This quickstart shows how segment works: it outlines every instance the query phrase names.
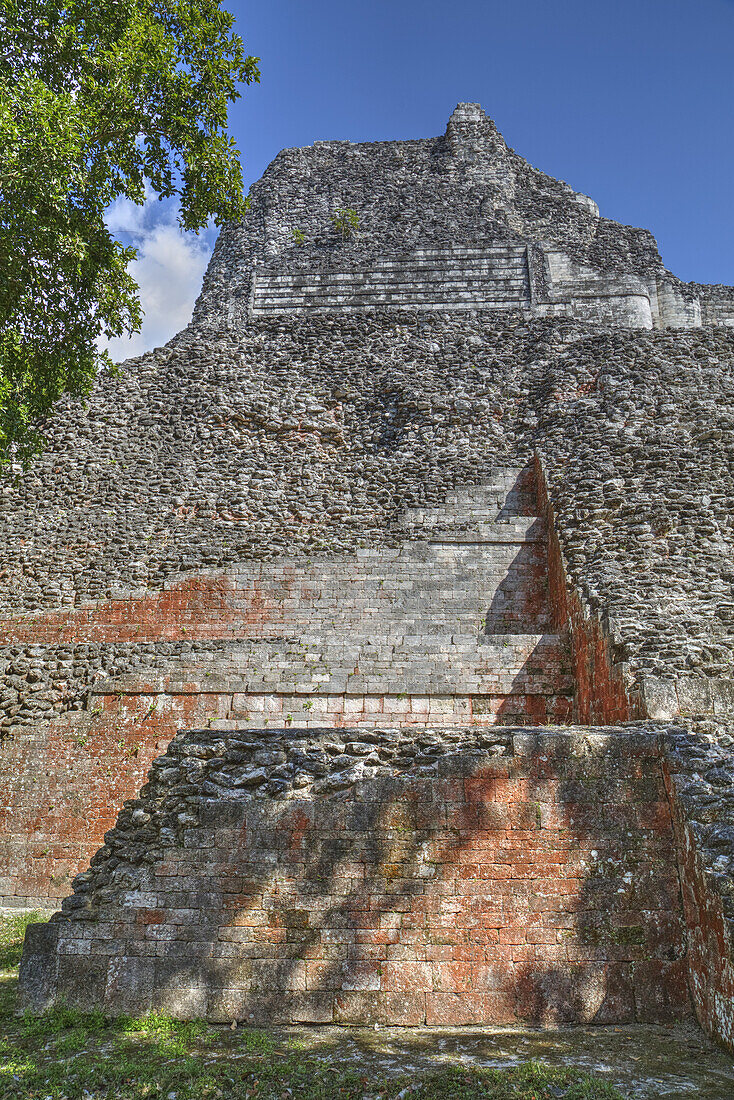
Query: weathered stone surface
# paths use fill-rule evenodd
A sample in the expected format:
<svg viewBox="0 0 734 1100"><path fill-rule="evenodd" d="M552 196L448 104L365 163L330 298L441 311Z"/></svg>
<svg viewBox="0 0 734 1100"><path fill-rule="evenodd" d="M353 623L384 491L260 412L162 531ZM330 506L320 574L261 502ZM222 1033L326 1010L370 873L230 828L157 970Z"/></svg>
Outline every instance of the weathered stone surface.
<svg viewBox="0 0 734 1100"><path fill-rule="evenodd" d="M245 323L253 315L299 311L421 307L435 311L520 308L526 316L567 317L634 327L684 327L701 323L700 299L703 293L707 320L726 322L732 312L714 289L686 286L665 270L651 234L604 219L592 199L537 171L507 146L497 128L477 104L459 104L442 137L418 141L368 143L318 142L312 147L282 151L251 191L251 209L241 223L228 226L219 238L194 315L196 324ZM342 210L353 210L359 222L355 229L334 223Z"/></svg>
<svg viewBox="0 0 734 1100"><path fill-rule="evenodd" d="M56 1000L58 989L58 959L57 955L58 935L58 926L54 924L34 924L27 929L24 944L24 951L20 966L20 979L22 983L24 1004L29 1011L39 1013L49 1008Z"/></svg>
<svg viewBox="0 0 734 1100"><path fill-rule="evenodd" d="M92 641L117 662L117 672L85 684L86 708L44 725L16 730L3 752L4 804L0 809L0 888L8 898L64 897L75 872L83 870L115 819L119 804L138 790L151 763L181 725L244 730L264 724L271 728L363 727L363 734L348 746L356 760L335 747L321 753L319 766L331 791L350 785L372 763L380 741L370 727L442 725L469 722L484 726L570 719L573 689L565 630L552 631L546 576L546 527L538 515L533 470L529 468L494 470L492 484L458 492L440 509L425 508L404 512L402 525L425 536L392 548L366 550L350 555L245 563L217 576L181 582L161 592L9 621L14 641L72 637L77 651ZM205 779L203 763L188 761L187 779L201 782L210 797L243 784L266 796L304 779L284 755L261 751L246 768ZM135 647L134 671L121 671L131 649ZM48 775L39 785L39 764Z"/></svg>
<svg viewBox="0 0 734 1100"><path fill-rule="evenodd" d="M688 1014L685 943L672 827L660 764L659 730L641 727L485 733L479 729L377 730L375 758L358 776L331 789L319 764L333 731L204 731L179 734L155 765L139 799L125 807L89 875L81 876L51 926L58 931L59 975L56 996L106 1006L108 1011L144 1011L146 1005L175 1015L276 1022L314 1021L452 1024L529 1020L540 1022L662 1020ZM282 778L281 758L297 760L302 783L238 784L210 797L207 784L236 771L240 775L267 752L273 762L258 769ZM345 731L341 766L362 760L359 730ZM27 952L55 958L56 950L29 942ZM203 773L189 779L189 761L203 762Z"/></svg>
<svg viewBox="0 0 734 1100"><path fill-rule="evenodd" d="M683 903L687 926L688 958L688 981L697 1014L709 1031L724 1041L734 1051L734 759L732 753L734 734L729 724L718 724L704 720L692 724L686 729L674 729L665 742L665 778L671 797L678 849Z"/></svg>
<svg viewBox="0 0 734 1100"><path fill-rule="evenodd" d="M687 981L703 1026L732 1045L731 904L733 885L729 718L734 714L733 288L684 285L665 269L651 234L602 219L593 201L536 171L512 151L478 106L459 106L442 138L400 143L328 143L282 153L255 187L249 216L221 233L191 325L165 346L124 365L120 378L100 378L85 408L67 400L45 427L49 445L27 477L8 470L0 513L0 826L3 832L0 896L16 903L61 897L105 837L58 919L59 948L30 933L22 980L32 1009L67 990L73 1003L208 1014L213 1019L467 1023L483 1019L665 1019L684 1009ZM496 727L573 721L595 727L646 719L636 734L586 728L550 734ZM340 206L358 211L357 232L341 232L332 219Z"/></svg>

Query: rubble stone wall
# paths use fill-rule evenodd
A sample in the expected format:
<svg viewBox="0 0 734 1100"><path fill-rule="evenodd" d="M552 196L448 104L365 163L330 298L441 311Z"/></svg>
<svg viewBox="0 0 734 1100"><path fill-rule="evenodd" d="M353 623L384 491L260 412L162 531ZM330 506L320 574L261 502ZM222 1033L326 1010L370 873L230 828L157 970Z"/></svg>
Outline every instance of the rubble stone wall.
<svg viewBox="0 0 734 1100"><path fill-rule="evenodd" d="M36 1010L64 998L73 1005L119 1013L153 1009L221 1021L458 1024L516 1021L601 1023L674 1020L690 1012L685 976L685 948L675 850L656 737L648 730L479 731L472 728L448 730L214 732L179 734L155 765L139 798L128 804L58 917L28 934L21 979L24 1006Z"/></svg>
<svg viewBox="0 0 734 1100"><path fill-rule="evenodd" d="M664 742L663 773L673 813L684 912L687 929L687 978L696 1015L706 1031L734 1052L734 768L732 753L734 741L730 724L703 720L669 730Z"/></svg>

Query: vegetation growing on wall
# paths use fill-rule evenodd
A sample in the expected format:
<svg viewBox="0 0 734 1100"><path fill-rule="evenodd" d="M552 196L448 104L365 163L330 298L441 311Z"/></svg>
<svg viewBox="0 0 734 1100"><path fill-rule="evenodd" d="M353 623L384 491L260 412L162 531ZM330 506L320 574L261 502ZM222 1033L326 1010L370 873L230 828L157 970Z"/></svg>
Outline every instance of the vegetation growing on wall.
<svg viewBox="0 0 734 1100"><path fill-rule="evenodd" d="M358 212L351 208L338 208L332 215L331 219L334 227L341 236L344 241L350 239L356 232L359 227L360 222Z"/></svg>

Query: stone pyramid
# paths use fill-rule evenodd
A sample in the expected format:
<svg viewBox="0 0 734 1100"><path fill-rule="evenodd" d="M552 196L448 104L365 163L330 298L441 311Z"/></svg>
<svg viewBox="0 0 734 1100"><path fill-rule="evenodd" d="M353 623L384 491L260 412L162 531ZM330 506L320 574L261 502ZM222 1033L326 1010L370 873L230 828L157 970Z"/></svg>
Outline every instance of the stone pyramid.
<svg viewBox="0 0 734 1100"><path fill-rule="evenodd" d="M47 424L47 447L28 476L5 478L0 519L3 709L0 895L5 905L62 904L52 923L29 930L22 966L23 1005L35 1011L60 1000L117 1013L156 1009L217 1020L420 1023L660 1021L695 1013L708 1031L733 1044L734 804L729 723L734 706L733 425L734 288L685 284L666 269L650 233L603 219L594 201L536 170L513 151L477 104L459 104L440 138L401 142L325 142L280 153L253 189L246 219L222 229L190 325L163 347L125 364L120 378L100 378L85 408L69 400Z"/></svg>

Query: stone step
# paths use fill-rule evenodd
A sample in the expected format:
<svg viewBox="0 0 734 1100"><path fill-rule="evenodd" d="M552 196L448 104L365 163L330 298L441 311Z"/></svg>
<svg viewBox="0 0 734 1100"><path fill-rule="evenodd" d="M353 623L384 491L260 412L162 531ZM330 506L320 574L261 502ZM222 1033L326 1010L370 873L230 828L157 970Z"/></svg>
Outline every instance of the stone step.
<svg viewBox="0 0 734 1100"><path fill-rule="evenodd" d="M495 256L491 257L469 257L459 264L447 264L435 259L427 259L418 263L408 263L379 266L375 264L343 269L306 270L277 272L260 269L255 272L257 283L267 289L284 287L299 289L316 285L395 286L409 288L414 285L437 283L447 284L481 282L528 282L527 264L524 256Z"/></svg>
<svg viewBox="0 0 734 1100"><path fill-rule="evenodd" d="M199 657L196 664L182 663L156 676L131 674L96 683L93 695L144 694L250 693L259 691L300 694L410 693L425 694L562 694L572 691L565 640L554 633L474 639L473 650L468 643L457 647L444 635L439 646L431 647L425 638L390 645L379 639L373 644L342 646L324 640L308 648L281 642L241 644L221 656Z"/></svg>
<svg viewBox="0 0 734 1100"><path fill-rule="evenodd" d="M509 510L516 506L521 506L523 511L517 514L525 514L524 509L529 506L535 507L537 503L536 495L532 489L525 488L519 475L517 480L490 488L484 487L479 491L470 487L460 493L454 492L438 505L422 505L408 509L408 511L423 511L429 514L451 514L458 509L483 509L493 508L500 504Z"/></svg>
<svg viewBox="0 0 734 1100"><path fill-rule="evenodd" d="M447 664L443 667L377 669L358 673L336 670L327 674L304 672L300 679L293 671L285 675L267 674L218 680L201 685L207 691L192 691L191 687L196 681L170 681L165 686L165 693L173 695L200 695L214 692L227 695L267 694L305 696L320 694L332 696L367 694L412 694L434 696L471 694L511 695L519 693L529 695L571 695L574 689L571 675L550 669L543 672L534 672L522 669L485 672L470 669L459 674ZM159 692L144 692L139 689L126 691L115 685L124 694L163 694L163 689Z"/></svg>
<svg viewBox="0 0 734 1100"><path fill-rule="evenodd" d="M294 636L292 625L301 624L303 629L296 636L301 640L309 640L315 636L321 636L332 624L335 631L349 629L351 636L385 641L393 637L435 634L444 626L443 633L460 635L487 633L484 624L489 614L509 615L513 611L520 615L529 615L533 604L533 616L546 612L544 580L539 579L534 587L523 587L518 598L512 598L511 590L502 593L498 587L489 600L483 592L463 602L456 596L451 607L438 589L432 601L426 593L403 593L403 599L391 599L381 606L368 599L356 600L348 607L340 606L339 601L324 608L315 608L312 614L300 608L275 607L282 628L270 631L273 636ZM237 628L239 636L248 637L247 622Z"/></svg>
<svg viewBox="0 0 734 1100"><path fill-rule="evenodd" d="M421 635L429 646L431 637L459 636L501 635L522 633L523 628L536 633L546 633L551 618L543 612L531 614L506 610L498 618L503 623L500 629L486 630L491 613L482 608L449 615L435 611L427 619L406 614L397 621L390 622L374 614L365 616L362 625L357 617L344 618L334 625L334 630L348 631L355 640L377 645L392 644L393 639ZM256 627L250 632L241 631L240 636L267 639L281 636L285 633L305 645L309 645L331 625L327 615L315 620L291 615L279 617L278 629L259 631Z"/></svg>
<svg viewBox="0 0 734 1100"><path fill-rule="evenodd" d="M399 302L387 302L376 299L361 303L353 303L335 298L318 305L304 303L274 306L270 308L253 307L252 316L260 316L266 314L281 315L306 311L317 312L351 311L361 309L390 308L399 308L429 311L491 310L496 311L509 309L522 310L527 316L531 316L530 303L522 300L503 301L478 297L461 300L444 300L433 302L418 299Z"/></svg>
<svg viewBox="0 0 734 1100"><path fill-rule="evenodd" d="M415 553L405 553L396 559L366 561L361 569L351 565L333 569L315 564L297 573L290 572L268 579L260 575L238 578L237 589L249 590L256 586L271 599L282 593L284 598L295 593L301 599L316 588L322 594L331 590L341 592L347 605L359 592L383 588L410 588L439 587L442 591L452 589L493 591L499 581L508 576L531 574L538 566L544 566L545 546L542 540L504 541L489 543L479 552L472 546L460 543L454 547L428 541L416 543ZM455 568L441 574L436 569L452 562ZM354 591L344 591L344 584L354 584Z"/></svg>
<svg viewBox="0 0 734 1100"><path fill-rule="evenodd" d="M533 650L540 646L558 644L558 634L545 632L528 633L518 632L510 636L471 632L464 634L451 633L427 635L423 633L386 635L379 637L365 633L361 638L357 632L350 632L348 642L335 642L331 633L303 635L298 642L288 639L271 638L263 641L245 641L231 644L223 660L239 661L238 653L243 652L259 661L261 653L283 651L289 655L300 654L311 660L318 660L323 655L356 657L366 651L416 654L426 656L437 653L450 652L475 654L484 659L490 659L494 653L501 654L510 646L518 649Z"/></svg>
<svg viewBox="0 0 734 1100"><path fill-rule="evenodd" d="M352 268L353 273L368 270L391 270L402 271L410 267L420 268L426 265L454 265L456 260L466 261L466 265L470 266L478 262L492 262L503 261L523 262L526 258L526 246L503 242L505 243L455 247L417 249L408 253L381 258L374 258ZM345 268L327 268L313 267L285 272L274 267L265 265L256 270L265 275L296 275L300 273L319 274L330 271L344 272Z"/></svg>
<svg viewBox="0 0 734 1100"><path fill-rule="evenodd" d="M426 259L440 259L448 261L466 258L471 259L478 256L526 256L526 245L508 240L501 241L493 240L485 240L473 244L461 243L451 243L441 246L421 246L401 254L392 254L388 257L375 258L369 263L383 267L404 267L406 263L419 262Z"/></svg>
<svg viewBox="0 0 734 1100"><path fill-rule="evenodd" d="M433 531L427 540L430 545L455 545L459 546L463 544L480 545L511 545L516 546L530 542L540 542L545 540L545 532L530 532L524 537L518 537L517 533L509 532L505 533L489 529L490 525L483 525L474 528L437 530Z"/></svg>
<svg viewBox="0 0 734 1100"><path fill-rule="evenodd" d="M531 470L525 469L510 470L503 481L495 481L490 485L484 483L480 486L464 486L449 492L441 503L440 508L436 505L430 506L431 510L437 511L457 505L473 504L480 505L486 500L494 500L498 495L509 504L516 498L535 504L537 500L536 494L530 483Z"/></svg>
<svg viewBox="0 0 734 1100"><path fill-rule="evenodd" d="M525 250L509 250L469 254L458 256L454 253L446 254L439 252L427 253L421 256L368 261L359 266L343 267L279 270L269 267L255 268L256 279L264 285L299 285L304 281L319 279L337 282L353 282L380 280L409 285L412 277L427 280L438 278L453 282L485 275L498 278L527 278L527 263Z"/></svg>
<svg viewBox="0 0 734 1100"><path fill-rule="evenodd" d="M544 521L535 515L521 516L512 516L499 520L473 516L471 514L458 512L453 516L444 516L442 522L440 516L426 516L418 511L412 524L413 531L416 527L430 531L434 540L440 535L442 541L502 543L518 543L545 540L546 530ZM409 524L413 516L408 512L403 522ZM406 547L406 552L410 553L412 548L409 543Z"/></svg>
<svg viewBox="0 0 734 1100"><path fill-rule="evenodd" d="M367 262L362 266L281 270L265 267L255 268L256 278L265 285L298 285L305 280L322 279L337 282L362 282L373 279L409 285L411 278L420 280L443 279L450 281L459 281L486 276L499 279L527 277L527 266L525 254L509 254L481 255L463 257L460 263L450 262L439 256L427 257L414 261L391 260Z"/></svg>
<svg viewBox="0 0 734 1100"><path fill-rule="evenodd" d="M298 576L311 577L375 576L380 572L384 575L403 575L414 569L416 577L428 572L437 563L454 559L462 570L479 574L493 572L501 568L505 563L509 565L521 551L530 560L534 550L539 555L544 555L545 537L522 538L515 533L507 533L488 543L488 549L479 554L471 548L459 544L455 551L445 551L425 538L406 541L399 552L393 555L362 555L353 562L336 563L330 568L331 563L312 562L298 570ZM293 577L297 570L274 572L274 576ZM258 581L266 582L266 575L258 574Z"/></svg>
<svg viewBox="0 0 734 1100"><path fill-rule="evenodd" d="M297 294L310 295L333 293L368 293L372 291L383 293L411 294L436 290L487 289L490 285L493 294L522 289L527 286L527 274L521 263L478 264L460 272L434 267L416 268L393 272L374 269L368 271L348 273L342 272L306 273L294 275L257 275L257 292L263 299Z"/></svg>
<svg viewBox="0 0 734 1100"><path fill-rule="evenodd" d="M435 568L445 563L438 554L443 551L444 543L426 543L430 549L438 552L434 558L415 562L424 568L385 570L334 578L324 578L317 573L282 584L262 585L262 595L271 605L275 603L290 607L301 604L305 609L331 596L338 597L342 607L363 606L365 601L376 599L383 607L401 595L426 593L433 598L437 592L443 596L470 600L491 598L500 587L506 590L530 580L544 581L539 574L543 561L542 547L536 543L486 544L490 551L500 549L506 552L508 561L494 562L485 570L470 569L452 555L449 559L456 565L452 575L436 575ZM346 593L340 583L354 585L354 590ZM457 543L456 550L467 550L470 544ZM245 590L254 585L244 585Z"/></svg>
<svg viewBox="0 0 734 1100"><path fill-rule="evenodd" d="M333 303L360 306L392 305L418 306L442 303L450 297L453 302L469 304L479 301L486 302L490 309L492 305L505 306L525 303L527 297L523 288L514 286L493 286L490 291L486 284L474 286L467 284L454 287L434 287L415 285L410 289L366 287L364 289L345 285L341 287L302 288L288 292L269 293L258 298L256 309L260 311L280 308L287 309L292 307L315 308L328 306Z"/></svg>
<svg viewBox="0 0 734 1100"><path fill-rule="evenodd" d="M507 522L512 520L533 517L537 519L536 504L532 493L522 494L523 500L515 499L511 500L503 493L498 493L494 499L487 499L480 502L469 502L457 504L447 504L440 509L411 508L406 510L399 518L398 525L402 527L413 527L417 525L425 527L446 527L474 522L489 523Z"/></svg>
<svg viewBox="0 0 734 1100"><path fill-rule="evenodd" d="M331 728L355 727L368 728L391 726L448 726L464 723L481 726L508 725L567 724L572 717L572 701L569 695L524 694L520 692L509 695L478 694L472 695L385 694L341 695L251 695L237 697L237 712L234 708L209 722L210 729L253 729L264 725L274 729L295 727L311 729L325 726Z"/></svg>

